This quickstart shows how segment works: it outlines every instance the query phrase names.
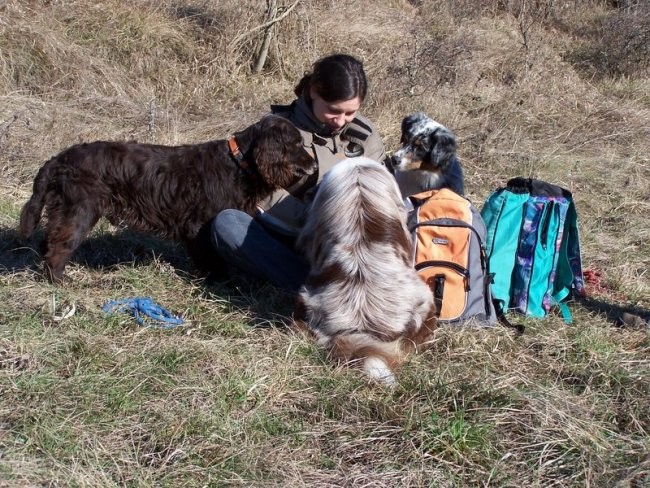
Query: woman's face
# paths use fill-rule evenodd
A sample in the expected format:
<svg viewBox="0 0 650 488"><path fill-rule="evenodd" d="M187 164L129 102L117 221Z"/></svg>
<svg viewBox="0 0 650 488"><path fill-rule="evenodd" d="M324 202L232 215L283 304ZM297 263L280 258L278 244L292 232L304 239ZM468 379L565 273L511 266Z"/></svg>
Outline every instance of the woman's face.
<svg viewBox="0 0 650 488"><path fill-rule="evenodd" d="M320 97L313 88L310 91L312 102L312 110L315 117L321 122L325 124L334 132L338 132L350 122L353 120L362 103L358 96L351 99L332 102L327 102Z"/></svg>

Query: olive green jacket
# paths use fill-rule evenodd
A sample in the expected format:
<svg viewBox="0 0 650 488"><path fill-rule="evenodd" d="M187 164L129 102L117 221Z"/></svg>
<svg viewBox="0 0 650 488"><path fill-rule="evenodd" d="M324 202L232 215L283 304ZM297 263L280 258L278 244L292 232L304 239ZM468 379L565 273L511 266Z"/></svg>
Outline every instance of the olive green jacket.
<svg viewBox="0 0 650 488"><path fill-rule="evenodd" d="M305 149L315 158L318 164L318 169L313 175L303 178L289 188L279 190L258 204L258 211L256 218L264 225L279 233L289 236L296 236L304 224L308 207L314 195L316 187L325 173L336 164L346 158L362 156L375 160L383 164L386 157L384 145L372 124L365 117L358 115L340 132L332 134L328 127L315 118L307 101L303 98L298 98L289 106L271 106L272 113L287 117L300 131Z"/></svg>

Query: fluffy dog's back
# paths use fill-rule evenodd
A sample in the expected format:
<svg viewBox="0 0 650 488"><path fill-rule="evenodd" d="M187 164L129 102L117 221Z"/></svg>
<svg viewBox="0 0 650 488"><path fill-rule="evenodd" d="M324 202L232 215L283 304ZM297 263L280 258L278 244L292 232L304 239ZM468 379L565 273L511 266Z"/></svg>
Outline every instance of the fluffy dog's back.
<svg viewBox="0 0 650 488"><path fill-rule="evenodd" d="M325 175L319 187L299 243L311 265L310 276L299 297L303 318L320 343L330 349L335 357L346 362L359 360L370 375L389 383L395 382L391 370L401 361L404 354L423 341L430 334L433 322L433 300L431 292L412 268L412 244L406 225L406 214L396 182L387 170L375 161L362 157L341 162Z"/></svg>

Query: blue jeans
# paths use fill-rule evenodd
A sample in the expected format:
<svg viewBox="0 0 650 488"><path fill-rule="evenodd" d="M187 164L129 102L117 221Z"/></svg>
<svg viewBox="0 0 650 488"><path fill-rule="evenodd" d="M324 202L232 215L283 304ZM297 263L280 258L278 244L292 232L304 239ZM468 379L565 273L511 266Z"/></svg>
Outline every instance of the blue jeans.
<svg viewBox="0 0 650 488"><path fill-rule="evenodd" d="M222 210L212 221L211 230L211 241L217 252L224 261L251 276L262 279L290 292L297 292L305 282L309 272L309 264L292 246L283 236L276 235L265 228L253 218L244 212L233 209Z"/></svg>

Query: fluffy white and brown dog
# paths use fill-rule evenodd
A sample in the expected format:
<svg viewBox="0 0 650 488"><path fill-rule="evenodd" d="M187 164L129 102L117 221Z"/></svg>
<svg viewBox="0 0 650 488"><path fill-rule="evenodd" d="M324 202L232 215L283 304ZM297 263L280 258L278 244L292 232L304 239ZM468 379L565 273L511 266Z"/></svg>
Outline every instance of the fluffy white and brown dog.
<svg viewBox="0 0 650 488"><path fill-rule="evenodd" d="M449 188L460 195L464 195L463 172L456 154L456 140L452 131L429 117L424 112L418 112L404 118L401 127L401 147L393 154L392 163L395 176L403 196L406 197L424 191L443 188Z"/></svg>
<svg viewBox="0 0 650 488"><path fill-rule="evenodd" d="M353 158L339 163L324 176L316 194L305 226L299 237L298 244L305 254L311 266L311 272L299 295L295 314L296 324L313 332L319 344L327 348L334 358L346 364L357 364L372 378L388 385L395 384L394 370L408 354L428 339L435 325L435 313L432 293L412 267L412 241L406 226L406 213L398 187L392 175L381 164L366 158Z"/></svg>

